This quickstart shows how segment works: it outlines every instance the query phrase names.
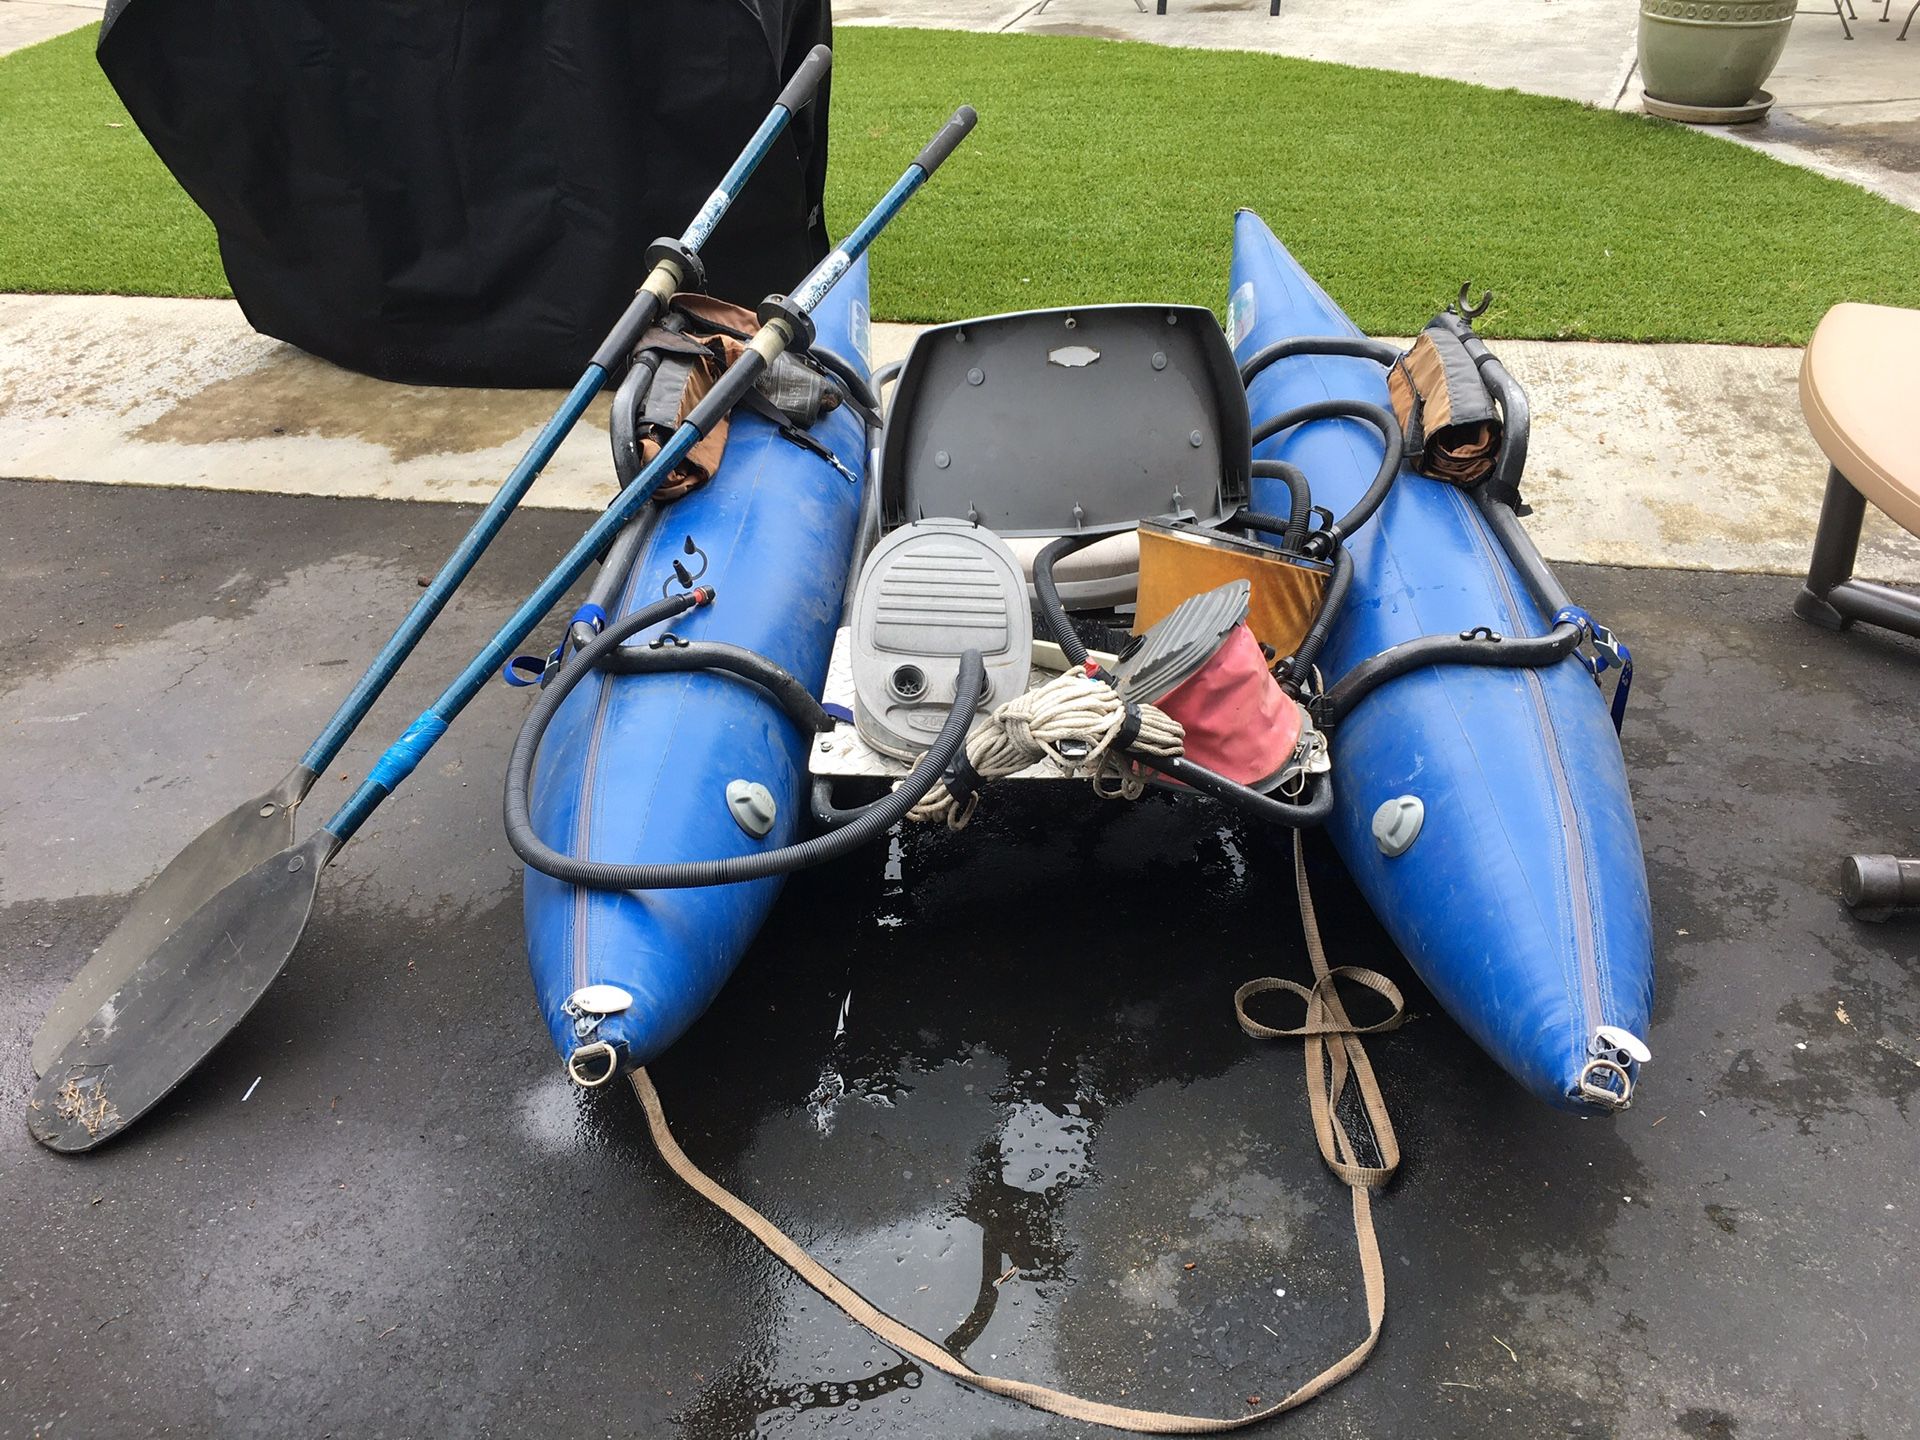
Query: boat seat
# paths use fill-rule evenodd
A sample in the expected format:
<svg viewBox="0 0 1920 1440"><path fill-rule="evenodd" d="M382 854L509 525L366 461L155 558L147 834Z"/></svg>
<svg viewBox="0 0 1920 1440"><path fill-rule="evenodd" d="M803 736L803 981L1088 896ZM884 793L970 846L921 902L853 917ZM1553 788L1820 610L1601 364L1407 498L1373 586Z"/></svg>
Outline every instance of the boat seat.
<svg viewBox="0 0 1920 1440"><path fill-rule="evenodd" d="M1104 538L1059 560L1054 567L1054 576L1063 606L1070 610L1109 609L1133 604L1138 589L1139 543L1137 530L1130 530ZM1007 542L1020 564L1031 589L1035 559L1052 537L1016 537Z"/></svg>
<svg viewBox="0 0 1920 1440"><path fill-rule="evenodd" d="M1869 502L1906 530L1920 536L1920 440L1913 428L1913 368L1920 351L1920 310L1845 302L1827 312L1805 350L1798 382L1805 421L1831 466L1807 581L1795 602L1796 613L1812 622L1836 630L1858 620L1920 636L1920 598L1904 590L1852 578L1865 507Z"/></svg>
<svg viewBox="0 0 1920 1440"><path fill-rule="evenodd" d="M1055 571L1064 603L1076 610L1130 605L1137 586L1137 522L1151 517L1175 517L1218 526L1249 501L1252 446L1247 401L1227 339L1207 307L1158 304L1114 304L1019 312L937 326L918 336L902 368L880 444L880 530L884 534L912 521L942 517L973 520L1009 541L1031 581L1032 559L1049 541L1067 534L1107 537L1063 560Z"/></svg>

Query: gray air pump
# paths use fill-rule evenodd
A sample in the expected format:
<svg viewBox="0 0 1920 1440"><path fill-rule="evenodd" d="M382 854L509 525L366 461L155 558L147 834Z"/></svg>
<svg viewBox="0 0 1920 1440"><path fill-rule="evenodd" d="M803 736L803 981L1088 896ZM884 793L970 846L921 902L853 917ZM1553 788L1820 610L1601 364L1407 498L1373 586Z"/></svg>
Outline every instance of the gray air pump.
<svg viewBox="0 0 1920 1440"><path fill-rule="evenodd" d="M871 749L910 761L930 747L955 700L954 685L960 657L965 650L979 650L985 666L985 690L976 713L982 717L1028 688L1033 632L1027 590L1020 564L1005 542L989 530L964 520L930 519L901 526L876 545L864 565L855 589L850 636L857 734Z"/></svg>

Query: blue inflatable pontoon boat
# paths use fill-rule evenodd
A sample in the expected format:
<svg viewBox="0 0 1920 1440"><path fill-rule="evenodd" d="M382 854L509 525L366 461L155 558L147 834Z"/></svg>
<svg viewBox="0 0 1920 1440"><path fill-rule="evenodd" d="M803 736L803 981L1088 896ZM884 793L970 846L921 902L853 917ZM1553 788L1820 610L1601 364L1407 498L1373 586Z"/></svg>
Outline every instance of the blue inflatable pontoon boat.
<svg viewBox="0 0 1920 1440"><path fill-rule="evenodd" d="M671 674L592 674L568 696L541 740L531 802L535 827L568 854L616 862L750 854L795 840L806 822L807 738L762 691L730 675L697 671ZM719 598L671 622L681 639L729 644L761 654L818 694L824 684L861 505L869 447L857 408L842 404L802 433L744 407L734 414L722 465L711 482L670 504L650 506L604 567L596 591L611 622L694 582L712 588ZM603 1043L620 1053L621 1067L575 1068L576 1079L601 1080L657 1057L711 1004L771 908L782 883L777 876L741 884L645 891L595 890L568 884L528 867L523 914L530 964L543 1015L563 1057ZM867 373L868 273L863 260L841 279L814 313L816 354L829 356L864 389ZM586 1010L578 997L609 985L624 993L618 1009ZM771 824L758 836L735 816L738 804L766 813ZM743 800L729 785L747 777L761 789Z"/></svg>
<svg viewBox="0 0 1920 1440"><path fill-rule="evenodd" d="M1615 724L1594 677L1619 647L1564 594L1515 519L1527 431L1524 396L1458 313L1436 318L1459 390L1413 411L1411 445L1390 408L1388 377L1414 385L1415 357L1361 335L1253 214L1240 215L1236 230L1228 337L1204 308L1106 305L988 317L926 331L906 362L882 433L846 405L802 431L743 409L713 482L649 513L608 560L595 593L612 626L559 675L522 737L539 736L530 825L555 851L515 847L556 872L611 865L583 887L530 867L524 896L529 953L545 1019L576 1080L597 1084L664 1051L714 999L772 905L785 869L842 853L906 815L964 826L983 784L1001 777L1094 776L1105 788L1171 785L1294 829L1323 824L1390 934L1445 1007L1528 1090L1562 1108L1625 1106L1647 1052L1652 933L1644 870ZM671 622L697 670L595 671L622 621L698 584L719 594ZM1401 463L1402 447L1435 472L1424 423L1477 402L1488 422L1478 477L1450 483ZM820 309L817 351L857 358L864 349L865 271L856 269ZM1057 744L999 712L1045 703L1043 690L1092 727ZM833 777L896 781L885 801L838 810ZM831 834L795 850L808 809ZM754 856L756 880L703 867ZM1055 644L1049 671L1033 641L1036 615ZM842 358L853 391L869 388L864 360Z"/></svg>
<svg viewBox="0 0 1920 1440"><path fill-rule="evenodd" d="M1383 682L1337 721L1331 747L1336 802L1328 826L1341 856L1400 949L1453 1017L1531 1092L1562 1107L1617 1106L1630 1094L1650 1016L1652 939L1645 871L1622 757L1606 703L1582 660L1573 654L1542 668L1428 664ZM1424 635L1467 636L1482 626L1507 639L1548 635L1565 598L1548 607L1536 590L1558 588L1501 502L1403 469L1374 517L1343 541L1353 563L1352 592L1334 620L1318 664L1332 693L1360 664ZM1278 342L1301 336L1359 336L1351 321L1295 261L1256 214L1236 217L1229 337L1242 364ZM1380 466L1382 438L1367 425L1336 417L1297 426L1256 446L1256 456L1291 462L1310 477L1314 502L1339 511L1356 503ZM1387 404L1385 370L1371 358L1301 353L1266 365L1248 387L1253 422L1332 396ZM1403 796L1417 800L1424 817L1415 841L1391 857L1373 831L1375 815ZM1255 509L1285 508L1272 482L1255 477ZM1502 546L1503 532L1520 546L1532 580Z"/></svg>

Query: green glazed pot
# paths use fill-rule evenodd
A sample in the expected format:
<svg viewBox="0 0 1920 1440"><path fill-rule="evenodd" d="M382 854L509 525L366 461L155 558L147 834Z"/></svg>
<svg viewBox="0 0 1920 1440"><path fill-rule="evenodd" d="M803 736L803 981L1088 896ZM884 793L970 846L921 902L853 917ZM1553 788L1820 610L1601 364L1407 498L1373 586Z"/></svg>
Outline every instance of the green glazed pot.
<svg viewBox="0 0 1920 1440"><path fill-rule="evenodd" d="M1795 0L1641 0L1638 40L1640 71L1645 92L1655 99L1696 107L1736 107L1753 99L1774 68L1786 44L1796 8Z"/></svg>

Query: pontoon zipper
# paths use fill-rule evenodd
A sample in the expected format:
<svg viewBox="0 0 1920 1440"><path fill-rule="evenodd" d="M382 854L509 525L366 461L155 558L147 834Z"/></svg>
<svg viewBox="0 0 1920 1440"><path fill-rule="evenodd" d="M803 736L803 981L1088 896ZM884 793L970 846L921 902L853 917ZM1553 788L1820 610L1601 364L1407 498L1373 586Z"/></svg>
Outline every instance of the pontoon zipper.
<svg viewBox="0 0 1920 1440"><path fill-rule="evenodd" d="M1586 1061L1592 1036L1606 1022L1593 929L1593 906L1583 838L1540 673L1529 667L1521 671L1538 719L1552 777L1570 881L1577 959L1587 1023L1580 1049L1581 1064ZM1490 562L1507 604L1513 631L1522 628L1523 613L1501 555L1497 553L1482 523L1457 488L1454 492L1455 505L1466 507L1466 522Z"/></svg>
<svg viewBox="0 0 1920 1440"><path fill-rule="evenodd" d="M574 853L581 856L590 855L593 791L599 754L613 691L613 675L599 675L600 688L579 790ZM576 886L573 904L573 984L576 992L590 984L587 928L592 891ZM624 615L632 608L646 542L646 538L636 547L631 568L622 584L616 615ZM635 523L651 525L659 510L651 506Z"/></svg>

